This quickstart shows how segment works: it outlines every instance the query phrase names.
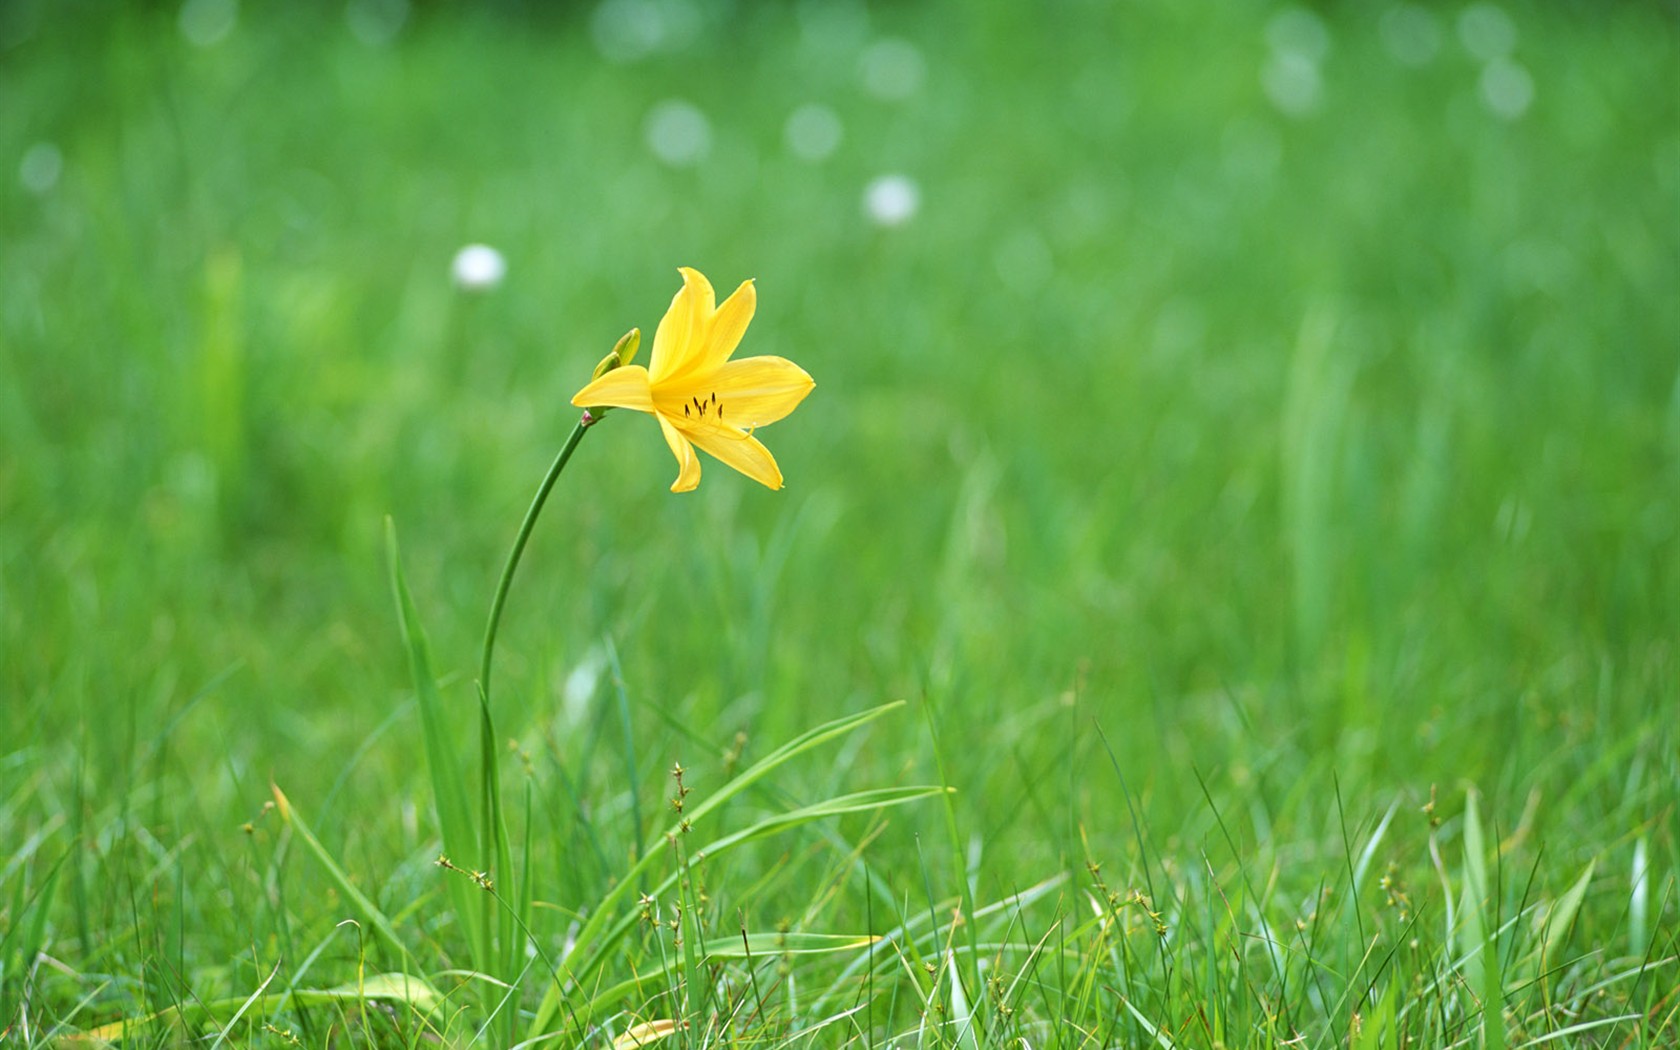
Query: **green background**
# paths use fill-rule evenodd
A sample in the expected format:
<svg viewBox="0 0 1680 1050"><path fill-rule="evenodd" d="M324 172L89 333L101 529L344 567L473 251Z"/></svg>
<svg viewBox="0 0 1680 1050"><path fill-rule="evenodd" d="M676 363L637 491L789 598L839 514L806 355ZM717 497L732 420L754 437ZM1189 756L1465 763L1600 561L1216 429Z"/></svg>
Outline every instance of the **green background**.
<svg viewBox="0 0 1680 1050"><path fill-rule="evenodd" d="M600 894L658 810L674 760L703 797L736 746L754 756L816 723L896 698L911 704L842 749L778 773L778 792L806 799L895 782L949 782L954 803L895 810L862 856L884 899L1002 895L1097 860L1116 887L1176 884L1180 927L1223 886L1249 886L1232 924L1287 923L1393 808L1376 860L1434 904L1418 973L1450 964L1432 844L1459 859L1467 789L1509 852L1503 917L1559 895L1596 863L1574 941L1581 985L1675 946L1677 615L1680 603L1680 32L1670 5L879 4L239 7L11 3L0 9L0 890L0 931L24 929L33 896L68 855L44 919L51 968L10 958L0 1004L76 1028L210 994L245 995L346 915L306 858L278 859L268 783L280 784L352 875L423 939L427 973L453 959L420 735L384 565L384 517L393 518L466 757L473 755L475 651L493 582L526 501L577 416L568 399L626 327L651 333L688 264L725 290L756 277L760 308L740 353L789 356L817 379L806 405L762 436L788 479L774 494L708 460L696 495L669 495L676 468L650 419L618 412L590 433L537 528L501 634L496 729L529 757L506 781L533 785L536 897L572 909ZM714 870L718 930L811 919L835 843L815 835ZM1231 1001L1296 1003L1295 1030L1341 1040L1349 1022L1299 989L1245 992L1243 956L1184 947ZM661 161L655 112L672 99L702 113L710 146L693 164ZM451 285L450 258L470 241L502 251L507 279L476 295ZM789 148L789 116L810 103L828 108L844 134L820 161ZM913 179L920 205L901 226L871 219L866 188L887 173ZM854 870L811 928L881 928ZM1046 1023L1115 1011L1068 998L1031 1005ZM1647 863L1650 919L1630 927L1630 864ZM1162 980L1156 1003L1173 1018L1207 999ZM1674 1039L1659 1009L1647 1023L1594 1034ZM1375 885L1344 916L1392 914ZM630 730L620 726L609 653L618 659ZM1513 1013L1530 1036L1565 1025ZM1418 1039L1464 1037L1445 1020Z"/></svg>

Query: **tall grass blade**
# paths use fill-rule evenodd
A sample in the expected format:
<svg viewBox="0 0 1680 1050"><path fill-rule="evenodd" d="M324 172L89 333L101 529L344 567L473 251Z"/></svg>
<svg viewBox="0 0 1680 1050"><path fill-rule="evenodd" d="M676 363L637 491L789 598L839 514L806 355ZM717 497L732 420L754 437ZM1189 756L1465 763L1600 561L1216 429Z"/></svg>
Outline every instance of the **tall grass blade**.
<svg viewBox="0 0 1680 1050"><path fill-rule="evenodd" d="M280 819L289 827L322 866L340 893L352 905L359 916L395 954L406 966L410 961L409 953L390 921L375 904L356 886L298 813L278 785L270 785Z"/></svg>
<svg viewBox="0 0 1680 1050"><path fill-rule="evenodd" d="M1490 900L1486 861L1486 840L1480 817L1478 793L1472 788L1467 790L1464 823L1464 885L1460 912L1462 937L1459 943L1467 985L1481 998L1483 1021L1483 1046L1488 1050L1504 1050L1506 1043L1503 982L1498 944L1498 931L1487 923L1485 911Z"/></svg>
<svg viewBox="0 0 1680 1050"><path fill-rule="evenodd" d="M1541 948L1540 972L1548 972L1550 959L1567 936L1582 903L1598 862L1594 859L1573 885L1553 907L1546 921Z"/></svg>
<svg viewBox="0 0 1680 1050"><path fill-rule="evenodd" d="M823 955L855 951L880 942L883 937L868 934L858 935L791 932L752 933L709 940L704 947L704 954L711 959L727 960L800 955Z"/></svg>
<svg viewBox="0 0 1680 1050"><path fill-rule="evenodd" d="M974 1017L964 990L962 978L957 967L955 951L947 951L946 956L947 979L949 984L950 1022L956 1033L956 1044L966 1050L980 1050Z"/></svg>
<svg viewBox="0 0 1680 1050"><path fill-rule="evenodd" d="M445 854L458 865L475 868L486 867L487 856L480 854L473 828L468 790L443 713L443 704L433 673L429 645L404 577L394 522L386 517L386 541L389 573L421 718L428 770ZM457 916L467 933L476 966L489 966L486 927L476 889L465 879L446 879Z"/></svg>
<svg viewBox="0 0 1680 1050"><path fill-rule="evenodd" d="M1489 949L1483 911L1487 895L1484 836L1480 820L1478 794L1471 788L1467 793L1463 827L1463 845L1464 867L1460 898L1458 929L1450 931L1468 984L1480 995L1483 985L1483 970L1492 960L1493 952Z"/></svg>
<svg viewBox="0 0 1680 1050"><path fill-rule="evenodd" d="M837 954L865 949L881 939L865 935L842 935L790 932L771 934L750 934L744 944L740 936L713 939L705 942L700 950L706 959L721 961L747 961L780 955L807 956ZM658 968L639 973L593 994L578 1012L584 1016L598 1015L638 990L658 986L679 961L668 957Z"/></svg>
<svg viewBox="0 0 1680 1050"><path fill-rule="evenodd" d="M906 786L864 791L824 801L768 817L740 830L709 841L696 851L713 859L742 844L783 832L820 819L876 810L932 797L949 789L937 786ZM581 984L606 955L640 920L638 912L628 911L610 929L592 934L587 943L581 932L570 957L584 960L569 968L571 981ZM647 892L657 898L671 891L681 876L680 869L670 873ZM643 864L633 870L632 876L644 876L649 865Z"/></svg>
<svg viewBox="0 0 1680 1050"><path fill-rule="evenodd" d="M1349 1040L1353 1050L1399 1050L1398 1033L1396 1024L1395 987L1391 985L1384 992L1366 1019L1356 1038Z"/></svg>
<svg viewBox="0 0 1680 1050"><path fill-rule="evenodd" d="M1121 999L1127 1009L1138 1022L1152 1037L1156 1043L1165 1050L1176 1050L1176 1046L1165 1030L1152 1022L1144 1015L1127 999Z"/></svg>
<svg viewBox="0 0 1680 1050"><path fill-rule="evenodd" d="M0 1005L11 1007L5 989L13 972L18 978L20 996L27 994L23 987L34 961L46 945L46 927L61 873L74 852L66 852L53 866L45 880L32 896L26 899L27 880L19 873L17 886L10 912L11 923L4 938L0 938ZM0 1020L9 1020L9 1014Z"/></svg>
<svg viewBox="0 0 1680 1050"><path fill-rule="evenodd" d="M211 1045L210 1050L219 1050L226 1043L228 1035L254 1004L260 1000L263 994L279 973L279 966L277 965L226 1023L220 1026L221 1029L216 1039Z"/></svg>
<svg viewBox="0 0 1680 1050"><path fill-rule="evenodd" d="M957 879L963 916L968 917L974 912L974 901L953 793L946 793L943 808L948 836L953 876ZM960 1001L963 994L961 983L966 978L976 995L980 994L979 954L976 948L977 934L973 922L964 922L963 933L968 942L967 973L956 970L955 956L949 957L950 979L954 982L953 1003ZM939 728L931 706L924 703L923 709L940 782L949 783Z"/></svg>
<svg viewBox="0 0 1680 1050"><path fill-rule="evenodd" d="M1335 344L1336 318L1328 307L1320 303L1303 318L1291 365L1282 422L1280 475L1284 485L1284 512L1293 572L1295 642L1299 659L1306 665L1315 656L1324 638L1329 620L1335 550L1333 503L1339 447L1354 374L1352 358Z"/></svg>
<svg viewBox="0 0 1680 1050"><path fill-rule="evenodd" d="M919 958L937 952L939 930L925 912L917 910L900 925L877 937L879 943L895 945ZM1038 902L1063 885L1069 876L1064 871L1030 887L978 909L971 919L978 923L1009 912L1018 912ZM838 976L830 990L814 1003L813 1012L826 1012L839 987L856 976L862 968L878 962L890 966L896 965L891 954L882 952L861 957L848 965ZM927 941L925 950L918 946L920 941Z"/></svg>
<svg viewBox="0 0 1680 1050"><path fill-rule="evenodd" d="M686 811L689 825L698 827L705 818L781 766L825 742L854 731L904 705L900 700L820 725L794 738L725 783L721 789ZM635 920L633 915L621 918L615 927L609 927L628 896L642 885L660 855L655 850L644 855L608 890L574 939L571 956L583 962L570 968L572 981L581 981L604 950L606 944L623 934ZM703 848L708 856L750 839L838 812L856 811L848 808L833 809L839 799L781 816L778 823L762 822L744 832L725 837ZM528 1041L545 1034L560 1008L565 986L558 979L550 985L534 1015L527 1037ZM887 789L907 793L896 796L879 793L864 793L874 799L893 799L868 803L874 806L904 803L945 789L939 788ZM673 824L664 834L677 834L680 824ZM674 875L661 885L668 886Z"/></svg>
<svg viewBox="0 0 1680 1050"><path fill-rule="evenodd" d="M1635 956L1644 956L1648 943L1648 908L1650 875L1647 851L1647 837L1642 835L1635 841L1631 869L1629 908L1629 931L1630 953Z"/></svg>

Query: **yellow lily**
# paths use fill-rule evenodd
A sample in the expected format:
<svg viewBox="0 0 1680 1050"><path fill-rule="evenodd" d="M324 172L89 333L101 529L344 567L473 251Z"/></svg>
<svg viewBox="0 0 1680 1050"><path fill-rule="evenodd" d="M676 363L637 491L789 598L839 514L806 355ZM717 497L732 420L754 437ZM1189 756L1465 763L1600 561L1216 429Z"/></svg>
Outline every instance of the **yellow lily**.
<svg viewBox="0 0 1680 1050"><path fill-rule="evenodd" d="M590 382L572 398L572 404L581 408L616 407L651 413L658 421L666 441L679 464L679 476L670 488L674 492L691 491L699 484L701 470L694 446L773 490L781 488L784 479L770 451L752 435L755 429L786 417L814 387L814 380L800 367L782 357L764 356L729 361L756 311L756 292L749 278L719 306L710 282L695 269L680 268L684 284L656 329L648 367L629 365L614 368Z"/></svg>

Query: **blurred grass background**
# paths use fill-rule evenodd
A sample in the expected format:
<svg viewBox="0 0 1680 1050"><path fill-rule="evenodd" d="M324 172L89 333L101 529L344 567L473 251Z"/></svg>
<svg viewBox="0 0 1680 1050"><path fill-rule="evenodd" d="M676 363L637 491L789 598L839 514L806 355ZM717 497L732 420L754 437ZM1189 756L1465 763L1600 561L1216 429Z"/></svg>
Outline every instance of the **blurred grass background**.
<svg viewBox="0 0 1680 1050"><path fill-rule="evenodd" d="M592 433L537 530L504 625L497 726L534 758L548 900L586 900L616 868L577 861L582 805L610 855L627 850L627 785L605 646L621 661L643 806L679 757L701 793L741 733L750 754L838 713L906 697L918 711L784 786L794 795L936 776L937 732L977 886L1002 894L1093 858L1140 864L1110 748L1161 854L1245 865L1290 849L1339 858L1329 791L1366 827L1398 799L1409 817L1438 788L1448 817L1478 784L1493 823L1543 840L1554 885L1600 855L1619 874L1593 894L1605 939L1622 921L1633 840L1652 844L1657 886L1675 886L1675 633L1680 589L1680 31L1667 4L762 4L627 0L538 8L454 5L54 4L16 0L0 8L0 842L9 878L75 856L53 925L74 967L189 982L291 923L326 929L341 913L304 890L275 905L240 829L277 781L394 910L437 911L418 735L383 564L382 519L392 514L466 741L476 640L497 568L534 484L576 417L567 400L625 327L653 328L688 264L725 289L756 276L761 306L742 352L791 356L818 379L807 405L765 435L790 481L772 494L710 462L699 494L670 496L675 467L649 420L621 413ZM903 892L962 880L916 844L946 831L934 808L895 813L871 864ZM507 280L478 294L451 285L450 258L470 241L502 251ZM1228 840L1213 828L1210 803L1238 810Z"/></svg>

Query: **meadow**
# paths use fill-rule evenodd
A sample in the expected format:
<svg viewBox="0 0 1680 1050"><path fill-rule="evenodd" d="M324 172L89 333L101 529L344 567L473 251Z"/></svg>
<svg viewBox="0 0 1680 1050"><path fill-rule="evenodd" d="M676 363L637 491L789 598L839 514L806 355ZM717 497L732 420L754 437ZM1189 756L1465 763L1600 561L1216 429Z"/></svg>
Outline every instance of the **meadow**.
<svg viewBox="0 0 1680 1050"><path fill-rule="evenodd" d="M1680 1046L1680 735L1680 22L1671 3L834 3L340 4L10 2L0 6L0 1046L986 1047ZM670 494L677 467L649 418L618 411L590 430L533 530L500 626L494 691L480 711L478 652L493 589L533 492L579 416L569 400L628 327L651 335L688 265L726 291L755 277L760 306L740 352L792 358L817 380L799 411L762 432L788 480L773 492L709 459L696 493ZM451 259L468 243L494 246L507 271L491 288L451 280Z"/></svg>

